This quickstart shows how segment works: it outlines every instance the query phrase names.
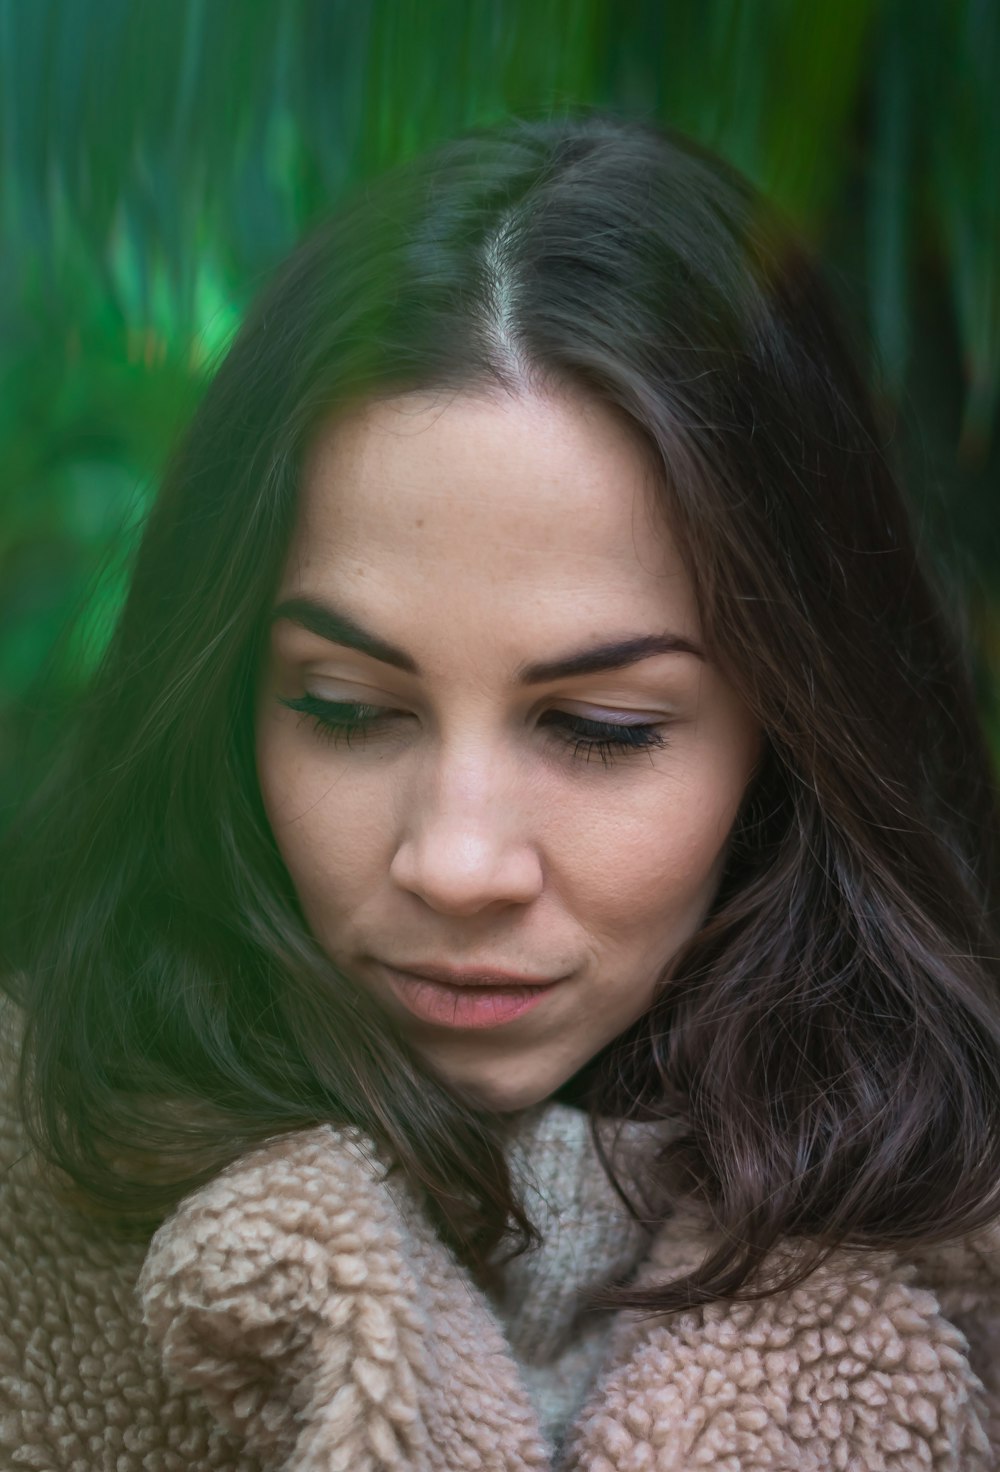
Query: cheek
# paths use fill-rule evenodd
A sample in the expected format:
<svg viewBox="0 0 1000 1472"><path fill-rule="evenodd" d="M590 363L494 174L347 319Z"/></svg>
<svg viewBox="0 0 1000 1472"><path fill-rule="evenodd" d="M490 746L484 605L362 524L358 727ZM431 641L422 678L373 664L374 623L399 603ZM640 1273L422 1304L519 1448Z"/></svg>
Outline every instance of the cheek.
<svg viewBox="0 0 1000 1472"><path fill-rule="evenodd" d="M598 810L580 815L573 834L567 836L564 853L571 854L576 906L592 930L615 940L655 939L655 934L672 940L677 930L693 930L711 903L720 880L742 787L720 793L718 784L687 783L665 774L654 788L645 784L642 793L618 802L612 814Z"/></svg>
<svg viewBox="0 0 1000 1472"><path fill-rule="evenodd" d="M301 753L299 740L291 741L282 722L260 732L257 747L257 767L262 799L272 833L307 916L315 927L320 916L329 916L334 908L353 906L377 872L387 870L391 855L390 833L384 806L372 801L371 789L350 779L350 772L328 760L326 752L307 758Z"/></svg>

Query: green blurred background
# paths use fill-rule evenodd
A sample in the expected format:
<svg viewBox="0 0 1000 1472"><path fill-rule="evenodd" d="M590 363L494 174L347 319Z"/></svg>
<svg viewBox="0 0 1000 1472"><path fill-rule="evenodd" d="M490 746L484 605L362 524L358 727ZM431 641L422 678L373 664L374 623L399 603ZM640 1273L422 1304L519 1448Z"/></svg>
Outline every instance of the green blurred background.
<svg viewBox="0 0 1000 1472"><path fill-rule="evenodd" d="M674 124L717 149L780 202L825 258L892 420L920 530L974 650L984 713L1000 751L1000 541L997 523L997 407L1000 396L1000 4L993 0L418 0L0 0L0 824L38 769L107 633L122 594L130 550L170 442L189 414L250 297L295 237L355 182L457 130L507 114L589 102Z"/></svg>

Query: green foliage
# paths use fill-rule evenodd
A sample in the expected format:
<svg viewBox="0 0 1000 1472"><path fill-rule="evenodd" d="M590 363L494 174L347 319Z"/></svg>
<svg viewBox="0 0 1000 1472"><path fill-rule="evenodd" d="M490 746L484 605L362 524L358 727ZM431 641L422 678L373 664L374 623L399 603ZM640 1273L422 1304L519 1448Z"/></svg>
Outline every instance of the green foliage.
<svg viewBox="0 0 1000 1472"><path fill-rule="evenodd" d="M994 437L1000 382L1000 7L988 0L464 0L0 0L0 146L3 158L0 388L0 808L14 796L15 752L41 671L51 670L50 722L79 685L119 606L128 544L167 451L255 287L304 227L357 181L465 126L504 115L592 103L671 122L715 147L775 197L830 260L845 296L874 339L883 390L921 430L911 468L929 538L963 574L985 668L995 672ZM76 609L87 615L73 638L57 639Z"/></svg>

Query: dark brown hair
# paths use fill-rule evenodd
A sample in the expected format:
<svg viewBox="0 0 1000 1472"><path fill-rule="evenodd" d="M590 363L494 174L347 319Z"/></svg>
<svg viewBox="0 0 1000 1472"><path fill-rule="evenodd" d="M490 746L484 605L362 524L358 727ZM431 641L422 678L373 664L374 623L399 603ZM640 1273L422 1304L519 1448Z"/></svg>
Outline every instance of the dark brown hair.
<svg viewBox="0 0 1000 1472"><path fill-rule="evenodd" d="M651 1011L586 1065L563 1093L601 1115L675 1118L682 1127L658 1163L663 1182L706 1206L721 1243L696 1273L648 1292L616 1288L604 1304L666 1309L752 1291L754 1271L786 1237L808 1244L791 1283L837 1244L865 1247L944 1240L986 1224L1000 1206L1000 1009L997 1002L996 815L991 777L962 656L925 578L866 392L809 258L745 182L691 143L646 124L590 113L483 129L379 178L304 240L250 311L173 457L145 531L123 614L60 761L7 840L3 903L8 986L25 1011L20 1097L34 1142L91 1206L149 1225L190 1189L259 1139L322 1121L358 1124L422 1187L439 1232L482 1279L508 1228L522 1248L533 1236L505 1165L503 1122L430 1074L367 994L337 972L308 932L264 817L253 764L253 684L262 637L293 521L300 464L315 427L346 400L430 388L526 390L567 385L626 414L659 466L665 506L696 585L709 652L765 727L768 756L741 813L720 895Z"/></svg>

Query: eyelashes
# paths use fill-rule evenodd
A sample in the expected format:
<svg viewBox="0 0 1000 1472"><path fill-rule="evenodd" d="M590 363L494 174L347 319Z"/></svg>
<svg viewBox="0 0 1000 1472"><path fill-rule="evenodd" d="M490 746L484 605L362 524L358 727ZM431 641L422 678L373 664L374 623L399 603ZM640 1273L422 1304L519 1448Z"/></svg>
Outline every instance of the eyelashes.
<svg viewBox="0 0 1000 1472"><path fill-rule="evenodd" d="M654 724L601 722L559 711L551 711L545 723L569 748L573 757L589 762L593 758L599 758L604 766L609 765L616 757L663 747L667 740L662 730Z"/></svg>
<svg viewBox="0 0 1000 1472"><path fill-rule="evenodd" d="M558 710L545 712L541 722L568 750L571 758L587 762L598 758L605 767L620 757L664 747L667 739L661 726L650 723L625 723L597 721ZM399 715L385 708L357 702L329 701L307 694L297 698L279 698L279 703L311 719L318 736L329 744L360 745L371 735L388 728Z"/></svg>

